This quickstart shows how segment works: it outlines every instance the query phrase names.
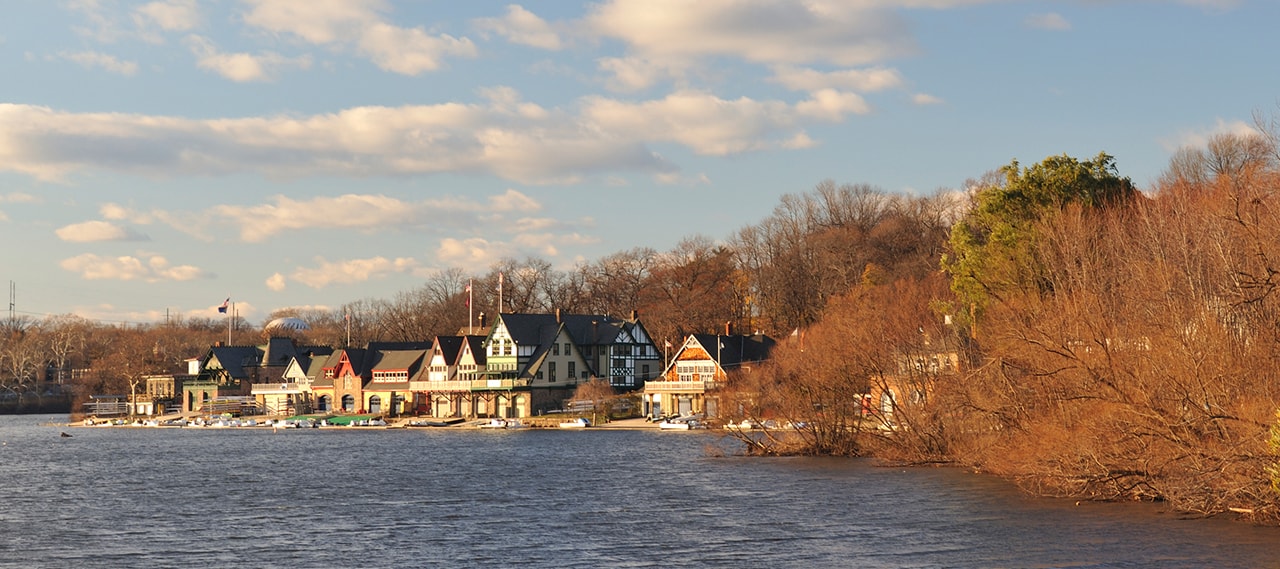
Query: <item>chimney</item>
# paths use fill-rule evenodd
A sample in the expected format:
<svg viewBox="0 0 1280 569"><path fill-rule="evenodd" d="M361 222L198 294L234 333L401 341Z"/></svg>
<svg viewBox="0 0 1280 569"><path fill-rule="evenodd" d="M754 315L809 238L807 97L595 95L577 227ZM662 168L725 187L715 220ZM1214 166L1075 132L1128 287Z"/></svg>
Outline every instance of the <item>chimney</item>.
<svg viewBox="0 0 1280 569"><path fill-rule="evenodd" d="M560 308L556 308L554 312L556 321L558 323L562 322L562 317L561 310Z"/></svg>
<svg viewBox="0 0 1280 569"><path fill-rule="evenodd" d="M638 311L634 309L633 309L630 314L630 320L633 322L637 321L638 317Z"/></svg>
<svg viewBox="0 0 1280 569"><path fill-rule="evenodd" d="M725 335L727 336L731 335L731 322L727 321L725 325Z"/></svg>
<svg viewBox="0 0 1280 569"><path fill-rule="evenodd" d="M479 327L483 329L486 325L486 315L483 311L479 313Z"/></svg>

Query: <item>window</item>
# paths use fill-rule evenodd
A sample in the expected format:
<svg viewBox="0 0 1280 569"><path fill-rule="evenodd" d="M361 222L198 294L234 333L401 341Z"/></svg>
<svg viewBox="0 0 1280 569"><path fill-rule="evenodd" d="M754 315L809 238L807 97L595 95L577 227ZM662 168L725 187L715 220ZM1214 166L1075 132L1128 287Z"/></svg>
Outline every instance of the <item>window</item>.
<svg viewBox="0 0 1280 569"><path fill-rule="evenodd" d="M650 367L647 363L642 366L642 379L650 379Z"/></svg>
<svg viewBox="0 0 1280 569"><path fill-rule="evenodd" d="M560 345L557 343L553 343L552 348L552 355L559 356L560 354Z"/></svg>
<svg viewBox="0 0 1280 569"><path fill-rule="evenodd" d="M557 378L556 367L556 362L549 362L549 371L548 373L550 382L555 382Z"/></svg>
<svg viewBox="0 0 1280 569"><path fill-rule="evenodd" d="M564 355L571 355L571 344L567 342L565 343L564 344L563 351Z"/></svg>
<svg viewBox="0 0 1280 569"><path fill-rule="evenodd" d="M576 362L572 361L568 362L567 375L568 378L573 378L576 374Z"/></svg>

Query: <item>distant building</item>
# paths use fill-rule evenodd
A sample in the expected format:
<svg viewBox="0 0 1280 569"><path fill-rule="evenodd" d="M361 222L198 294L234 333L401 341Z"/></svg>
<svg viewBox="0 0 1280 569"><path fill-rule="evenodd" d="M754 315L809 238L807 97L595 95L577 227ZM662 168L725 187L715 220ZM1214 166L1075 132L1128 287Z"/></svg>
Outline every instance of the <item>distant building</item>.
<svg viewBox="0 0 1280 569"><path fill-rule="evenodd" d="M719 416L718 400L714 394L715 389L723 384L729 372L737 370L748 370L752 366L767 360L776 342L764 334L742 335L692 334L682 343L659 379L645 383L642 395L642 411L646 416L683 415L702 414L707 417Z"/></svg>

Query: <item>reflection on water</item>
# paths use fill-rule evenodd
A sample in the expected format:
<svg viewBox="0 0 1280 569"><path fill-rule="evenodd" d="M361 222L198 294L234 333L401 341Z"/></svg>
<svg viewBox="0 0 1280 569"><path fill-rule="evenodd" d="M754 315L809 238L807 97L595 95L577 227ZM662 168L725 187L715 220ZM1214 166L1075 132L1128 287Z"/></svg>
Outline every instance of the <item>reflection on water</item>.
<svg viewBox="0 0 1280 569"><path fill-rule="evenodd" d="M707 434L621 431L514 431L317 429L311 430L63 428L46 424L62 418L0 416L0 474L8 489L0 504L0 564L57 567L531 566L540 567L1280 567L1280 531L1221 521L1179 520L1149 505L1086 504L1025 498L1003 481L954 469L889 469L850 459L773 459L722 457L707 445L733 445Z"/></svg>

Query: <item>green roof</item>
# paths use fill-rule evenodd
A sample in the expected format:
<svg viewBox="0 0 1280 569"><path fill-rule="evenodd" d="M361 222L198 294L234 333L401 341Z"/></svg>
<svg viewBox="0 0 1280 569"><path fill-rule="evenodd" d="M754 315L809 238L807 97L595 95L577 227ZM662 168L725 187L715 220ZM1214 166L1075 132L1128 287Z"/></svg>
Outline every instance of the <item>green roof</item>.
<svg viewBox="0 0 1280 569"><path fill-rule="evenodd" d="M370 420L381 417L381 414L359 414L355 415L344 415L331 417L327 419L328 423L332 425L340 425L344 426L364 420Z"/></svg>

